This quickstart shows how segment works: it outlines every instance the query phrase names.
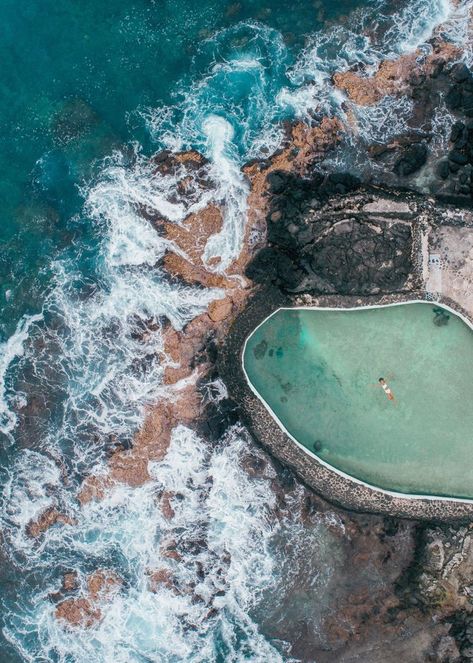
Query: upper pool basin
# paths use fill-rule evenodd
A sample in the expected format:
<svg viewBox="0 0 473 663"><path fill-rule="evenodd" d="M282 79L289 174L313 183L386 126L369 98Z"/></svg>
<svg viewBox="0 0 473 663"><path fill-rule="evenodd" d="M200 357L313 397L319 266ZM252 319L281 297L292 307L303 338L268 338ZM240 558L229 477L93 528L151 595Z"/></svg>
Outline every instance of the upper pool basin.
<svg viewBox="0 0 473 663"><path fill-rule="evenodd" d="M341 310L317 309L280 309L262 323L248 338L243 355L243 365L251 387L277 420L294 439L333 468L356 479L385 490L414 495L473 498L473 331L463 320L451 311L431 303L417 302L385 307ZM393 398L382 388L381 377Z"/></svg>

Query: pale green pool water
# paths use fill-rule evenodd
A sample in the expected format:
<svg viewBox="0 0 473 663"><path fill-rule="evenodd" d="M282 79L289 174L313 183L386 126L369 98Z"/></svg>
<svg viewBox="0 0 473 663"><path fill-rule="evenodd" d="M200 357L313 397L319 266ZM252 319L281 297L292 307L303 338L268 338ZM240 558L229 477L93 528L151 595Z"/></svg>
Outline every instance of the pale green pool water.
<svg viewBox="0 0 473 663"><path fill-rule="evenodd" d="M248 340L243 359L250 383L293 437L332 466L356 478L385 489L406 493L473 498L473 331L457 316L450 312L448 322L442 325L435 324L434 304L412 303L389 307L349 311L305 310L280 310L254 331ZM396 400L390 402L378 383L379 376L385 378Z"/></svg>

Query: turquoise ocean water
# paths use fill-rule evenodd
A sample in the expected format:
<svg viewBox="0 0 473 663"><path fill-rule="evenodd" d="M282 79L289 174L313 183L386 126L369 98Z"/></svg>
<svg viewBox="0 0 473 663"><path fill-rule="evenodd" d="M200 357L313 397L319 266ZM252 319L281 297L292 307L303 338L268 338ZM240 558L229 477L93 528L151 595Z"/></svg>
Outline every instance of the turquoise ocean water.
<svg viewBox="0 0 473 663"><path fill-rule="evenodd" d="M378 1L320 0L218 2L214 0L78 2L3 1L0 43L0 411L1 627L1 661L103 662L290 660L288 647L264 621L262 602L282 596L285 580L278 575L278 542L298 528L288 515L286 526L269 517L275 502L270 480L252 478L238 468L249 442L245 431L235 426L215 449L182 426L177 429L166 462L156 470L155 481L140 489L117 489L108 499L80 510L74 495L85 473L100 471L112 442L128 443L142 420L145 403L156 400L163 370L156 358L162 342L158 325L165 317L178 329L205 308L213 293L173 284L157 267L166 247L137 211L144 207L179 222L187 208L175 202L177 182L156 177L148 157L159 149L200 149L209 159L220 202L226 202L229 229L243 227L245 187L239 168L247 159L269 155L281 141L280 119L344 112L341 99L330 92L329 73L360 61L374 66L381 56L411 50L430 36L432 28L454 12L447 0L416 0L406 5ZM125 582L98 628L67 631L54 618L54 597L64 572L75 568L81 581L98 566L115 569ZM167 563L159 552L166 538L181 538L189 552L176 574L182 587L199 586L201 601L188 592L151 594L146 585L148 569ZM405 108L388 99L373 117L360 114L367 134L384 126L395 134L405 120ZM76 525L53 527L36 541L27 536L27 524L52 505L71 516ZM335 563L329 533L322 525L312 531L297 530L315 550L314 573ZM174 524L163 521L154 494L168 485L183 495ZM239 250L232 231L218 248L229 261ZM313 587L310 601L323 604L322 586ZM209 618L209 600L218 592L215 617ZM138 338L147 326L154 330L145 344ZM206 550L190 545L205 534Z"/></svg>

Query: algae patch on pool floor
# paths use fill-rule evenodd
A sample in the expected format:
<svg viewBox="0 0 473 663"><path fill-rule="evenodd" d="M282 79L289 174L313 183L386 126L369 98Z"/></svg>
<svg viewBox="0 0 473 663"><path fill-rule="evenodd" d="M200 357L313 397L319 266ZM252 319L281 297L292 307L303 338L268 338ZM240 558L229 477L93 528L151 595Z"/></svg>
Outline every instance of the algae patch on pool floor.
<svg viewBox="0 0 473 663"><path fill-rule="evenodd" d="M459 316L434 304L408 303L400 305L371 309L341 310L307 309L282 309L273 314L250 335L244 351L243 362L250 384L280 422L295 439L331 466L353 477L383 489L410 494L473 498L473 331ZM395 399L389 400L378 381L381 376L385 379Z"/></svg>

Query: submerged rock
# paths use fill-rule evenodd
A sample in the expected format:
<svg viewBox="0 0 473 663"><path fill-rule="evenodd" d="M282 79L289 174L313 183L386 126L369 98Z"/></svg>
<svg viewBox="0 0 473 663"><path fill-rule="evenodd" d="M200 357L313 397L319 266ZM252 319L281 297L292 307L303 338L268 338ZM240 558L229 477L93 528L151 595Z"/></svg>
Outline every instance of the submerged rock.
<svg viewBox="0 0 473 663"><path fill-rule="evenodd" d="M74 525L74 520L68 516L60 512L56 507L52 506L41 513L39 517L35 520L30 521L26 527L26 533L33 538L37 538L52 526L58 523L70 525Z"/></svg>
<svg viewBox="0 0 473 663"><path fill-rule="evenodd" d="M415 144L405 149L394 165L394 172L401 177L405 177L412 174L420 169L426 162L428 153L427 146L422 143L418 144Z"/></svg>
<svg viewBox="0 0 473 663"><path fill-rule="evenodd" d="M92 107L84 100L80 98L76 98L65 102L63 107L57 114L54 121L53 131L58 143L66 143L81 136L90 130L99 123L100 119L98 115Z"/></svg>

